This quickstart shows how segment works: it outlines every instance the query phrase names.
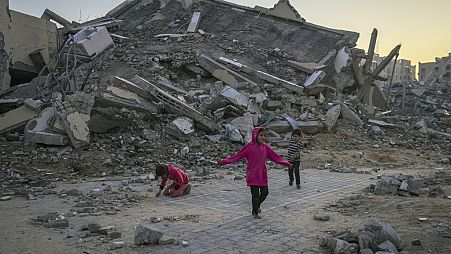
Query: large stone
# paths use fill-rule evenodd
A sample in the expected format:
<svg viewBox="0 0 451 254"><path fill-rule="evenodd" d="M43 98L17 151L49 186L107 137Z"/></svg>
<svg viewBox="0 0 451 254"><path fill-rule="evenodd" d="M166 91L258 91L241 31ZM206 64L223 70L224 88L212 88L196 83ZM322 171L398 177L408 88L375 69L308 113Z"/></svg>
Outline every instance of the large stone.
<svg viewBox="0 0 451 254"><path fill-rule="evenodd" d="M361 249L360 252L360 254L374 254L374 252L370 249Z"/></svg>
<svg viewBox="0 0 451 254"><path fill-rule="evenodd" d="M325 124L327 127L330 132L334 127L340 115L341 111L341 106L342 105L338 104L328 110L325 117Z"/></svg>
<svg viewBox="0 0 451 254"><path fill-rule="evenodd" d="M161 245L169 245L174 243L175 241L176 240L172 237L168 237L170 236L163 235L159 240L158 238L158 244Z"/></svg>
<svg viewBox="0 0 451 254"><path fill-rule="evenodd" d="M390 252L394 254L398 254L398 250L397 249L394 245L393 243L388 240L378 245L378 249L381 250Z"/></svg>
<svg viewBox="0 0 451 254"><path fill-rule="evenodd" d="M373 233L368 231L360 231L357 236L358 238L359 245L360 249L367 249L376 250L376 246L377 246L375 239L375 237Z"/></svg>
<svg viewBox="0 0 451 254"><path fill-rule="evenodd" d="M336 247L334 251L334 254L352 254L357 252L356 247L353 245L345 241L338 239L337 238Z"/></svg>
<svg viewBox="0 0 451 254"><path fill-rule="evenodd" d="M400 235L388 224L374 219L371 219L364 224L364 229L373 233L375 237L377 245L378 244L380 244L388 240L394 244L397 249L401 249L402 245L402 243Z"/></svg>
<svg viewBox="0 0 451 254"><path fill-rule="evenodd" d="M329 250L330 250L334 251L337 245L337 239L333 237L329 236L325 236L327 237L322 237L321 240L320 246Z"/></svg>
<svg viewBox="0 0 451 254"><path fill-rule="evenodd" d="M153 229L151 226L141 224L136 227L136 229L134 239L135 246L136 245L153 244L157 244L159 239L163 236L163 233Z"/></svg>
<svg viewBox="0 0 451 254"><path fill-rule="evenodd" d="M419 193L421 189L423 181L422 179L407 179L402 182L400 186L400 190L407 191L412 194L417 195L419 195Z"/></svg>

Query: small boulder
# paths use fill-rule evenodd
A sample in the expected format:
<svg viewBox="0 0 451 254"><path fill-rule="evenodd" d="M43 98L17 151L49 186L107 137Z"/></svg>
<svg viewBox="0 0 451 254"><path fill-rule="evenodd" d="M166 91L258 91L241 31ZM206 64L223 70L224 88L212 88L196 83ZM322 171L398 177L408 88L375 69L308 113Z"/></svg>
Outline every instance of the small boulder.
<svg viewBox="0 0 451 254"><path fill-rule="evenodd" d="M160 232L156 230L155 230L150 226L142 224L141 224L136 227L136 229L134 239L134 241L135 245L154 244L158 243L158 241L163 235L164 234Z"/></svg>
<svg viewBox="0 0 451 254"><path fill-rule="evenodd" d="M159 239L158 240L158 244L161 245L167 245L174 244L175 240L174 238L164 235Z"/></svg>

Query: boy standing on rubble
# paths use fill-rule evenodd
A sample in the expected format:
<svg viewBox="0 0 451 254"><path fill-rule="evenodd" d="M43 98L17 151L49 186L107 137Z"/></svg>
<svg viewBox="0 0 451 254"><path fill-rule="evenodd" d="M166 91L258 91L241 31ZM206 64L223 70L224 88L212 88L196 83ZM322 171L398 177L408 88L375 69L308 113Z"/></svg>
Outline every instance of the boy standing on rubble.
<svg viewBox="0 0 451 254"><path fill-rule="evenodd" d="M255 219L262 219L258 214L262 212L260 207L262 203L266 198L268 194L268 180L266 164L266 160L268 159L278 164L291 168L293 165L285 160L270 148L265 142L266 130L263 128L253 128L251 142L247 143L237 154L225 159L218 161L218 164L222 166L224 165L233 163L245 158L247 161L246 177L247 185L250 186L252 197L252 214Z"/></svg>
<svg viewBox="0 0 451 254"><path fill-rule="evenodd" d="M296 185L297 189L301 189L300 182L300 153L302 149L302 143L300 142L302 134L302 133L299 129L295 129L292 133L288 148L288 161L293 164L293 167L288 170L289 176L289 186L293 186L293 181L296 180ZM293 175L294 172L294 177Z"/></svg>
<svg viewBox="0 0 451 254"><path fill-rule="evenodd" d="M163 194L167 196L174 197L178 197L182 195L186 195L190 193L191 187L189 183L189 178L187 174L180 169L171 164L167 165L168 166L159 164L156 168L155 174L157 178L162 177L160 184L160 188L156 195L158 198L161 194L161 193L165 187L167 180L173 180L172 184L167 187L164 191Z"/></svg>

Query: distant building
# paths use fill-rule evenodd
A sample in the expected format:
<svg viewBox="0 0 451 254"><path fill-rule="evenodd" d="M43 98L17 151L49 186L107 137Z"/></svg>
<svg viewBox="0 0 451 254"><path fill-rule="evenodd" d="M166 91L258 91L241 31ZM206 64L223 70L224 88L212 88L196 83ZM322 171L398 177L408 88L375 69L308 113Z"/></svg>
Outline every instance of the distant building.
<svg viewBox="0 0 451 254"><path fill-rule="evenodd" d="M377 81L378 85L385 86L390 84L391 77L393 73L393 79L392 82L395 83L403 81L411 81L416 80L415 74L416 72L416 66L412 66L410 60L402 59L396 60L395 71L393 72L393 68L395 62L393 59L388 65L379 75L380 76L387 79L387 81ZM374 55L373 61L371 70L375 70L380 63L386 58L382 57L377 54Z"/></svg>
<svg viewBox="0 0 451 254"><path fill-rule="evenodd" d="M419 80L422 81L432 80L434 79L437 81L442 81L451 82L451 53L448 53L448 56L442 57L436 57L435 62L419 63Z"/></svg>

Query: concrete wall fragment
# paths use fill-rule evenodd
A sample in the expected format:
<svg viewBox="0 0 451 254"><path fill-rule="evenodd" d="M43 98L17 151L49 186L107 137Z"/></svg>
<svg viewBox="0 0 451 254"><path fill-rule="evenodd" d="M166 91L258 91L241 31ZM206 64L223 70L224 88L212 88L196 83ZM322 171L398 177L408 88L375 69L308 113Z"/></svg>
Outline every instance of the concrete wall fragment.
<svg viewBox="0 0 451 254"><path fill-rule="evenodd" d="M8 112L0 116L0 134L3 134L15 129L18 128L25 126L27 122L39 115L39 111L30 108L26 106L22 106L18 108Z"/></svg>
<svg viewBox="0 0 451 254"><path fill-rule="evenodd" d="M187 32L192 33L198 32L197 31L200 21L201 17L201 12L194 12L192 16L191 21L188 27Z"/></svg>
<svg viewBox="0 0 451 254"><path fill-rule="evenodd" d="M35 17L22 13L14 11L9 9L9 1L2 0L0 7L0 30L4 37L5 50L8 58L6 69L12 72L14 82L16 74L20 77L24 73L31 73L28 75L36 75L40 70L35 67L29 54L37 50L42 49L41 53L44 60L48 62L51 56L59 48L57 28L55 24L47 20ZM5 72L3 81L0 85L0 92L9 89L11 78L8 72Z"/></svg>

